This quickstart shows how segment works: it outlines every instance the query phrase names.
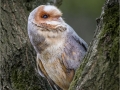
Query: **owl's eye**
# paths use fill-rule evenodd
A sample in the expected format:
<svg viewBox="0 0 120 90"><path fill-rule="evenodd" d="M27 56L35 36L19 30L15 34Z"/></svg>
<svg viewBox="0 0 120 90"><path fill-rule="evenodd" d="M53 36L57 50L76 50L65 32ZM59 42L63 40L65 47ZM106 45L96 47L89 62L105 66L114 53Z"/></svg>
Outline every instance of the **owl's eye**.
<svg viewBox="0 0 120 90"><path fill-rule="evenodd" d="M45 19L49 17L50 16L46 14L41 17Z"/></svg>

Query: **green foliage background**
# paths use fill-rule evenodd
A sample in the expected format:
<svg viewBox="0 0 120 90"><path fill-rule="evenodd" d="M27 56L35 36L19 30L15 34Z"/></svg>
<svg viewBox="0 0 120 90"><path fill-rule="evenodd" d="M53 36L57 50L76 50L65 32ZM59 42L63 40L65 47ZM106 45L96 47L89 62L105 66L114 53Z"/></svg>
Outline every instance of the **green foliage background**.
<svg viewBox="0 0 120 90"><path fill-rule="evenodd" d="M92 40L94 32L96 28L96 17L97 19L100 15L102 10L103 3L104 5L105 0L63 0L62 5L61 4L60 8L63 13L63 17L66 22L72 27L73 27L76 32L77 32L80 37L81 37L89 44L90 41Z"/></svg>

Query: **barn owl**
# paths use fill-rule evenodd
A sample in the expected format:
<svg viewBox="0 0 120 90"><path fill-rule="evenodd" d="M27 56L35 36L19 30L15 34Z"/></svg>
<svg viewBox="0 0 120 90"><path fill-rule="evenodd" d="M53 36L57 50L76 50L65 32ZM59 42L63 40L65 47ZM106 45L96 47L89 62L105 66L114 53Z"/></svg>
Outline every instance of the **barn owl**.
<svg viewBox="0 0 120 90"><path fill-rule="evenodd" d="M36 60L38 73L43 77L45 77L48 81L53 90L68 90L68 89L73 78L75 73L75 70L79 67L82 60L85 54L86 54L87 48L88 47L86 42L76 34L76 33L62 18L62 12L56 7L52 5L40 5L31 12L28 18L28 33L30 40L30 41L34 48L37 54L37 58Z"/></svg>

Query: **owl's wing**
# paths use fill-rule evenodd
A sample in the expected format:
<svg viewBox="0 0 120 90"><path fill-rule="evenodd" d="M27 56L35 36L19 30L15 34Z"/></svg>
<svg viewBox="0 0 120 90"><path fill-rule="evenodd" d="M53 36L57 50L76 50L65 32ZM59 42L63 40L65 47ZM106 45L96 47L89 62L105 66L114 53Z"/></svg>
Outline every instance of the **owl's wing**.
<svg viewBox="0 0 120 90"><path fill-rule="evenodd" d="M41 76L46 78L48 82L52 89L53 90L62 90L59 86L54 83L54 82L49 76L45 70L43 65L41 61L38 56L37 54L37 68L38 72Z"/></svg>
<svg viewBox="0 0 120 90"><path fill-rule="evenodd" d="M79 37L73 29L73 28L68 25L68 29L70 30L68 37L70 36L73 37L76 42L79 43L79 46L80 44L85 51L86 52L88 48L88 44L80 37Z"/></svg>
<svg viewBox="0 0 120 90"><path fill-rule="evenodd" d="M67 69L72 69L76 70L79 66L83 58L86 53L88 46L86 42L76 34L74 30L68 25L67 28L68 30L69 28L65 42L63 54L62 52L62 60L61 60Z"/></svg>

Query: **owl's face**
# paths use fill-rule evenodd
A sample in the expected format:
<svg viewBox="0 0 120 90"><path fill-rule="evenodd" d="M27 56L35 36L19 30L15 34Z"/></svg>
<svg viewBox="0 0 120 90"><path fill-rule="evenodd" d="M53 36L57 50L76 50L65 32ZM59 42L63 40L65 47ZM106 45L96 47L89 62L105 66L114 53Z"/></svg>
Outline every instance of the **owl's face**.
<svg viewBox="0 0 120 90"><path fill-rule="evenodd" d="M60 26L64 24L65 24L65 23L61 16L62 16L62 15L61 11L54 6L50 5L42 5L37 8L33 18L34 19L34 23L38 25L39 27L41 25L45 27L56 28L54 27Z"/></svg>

